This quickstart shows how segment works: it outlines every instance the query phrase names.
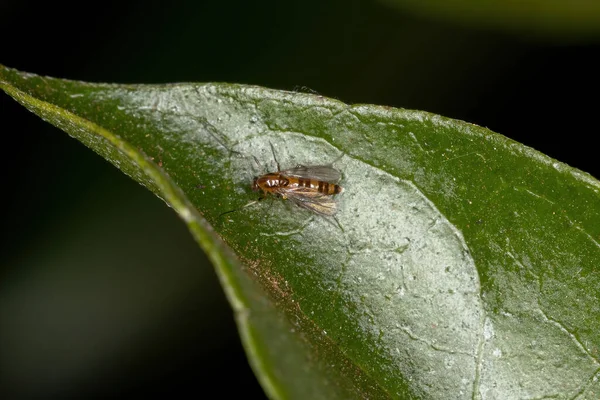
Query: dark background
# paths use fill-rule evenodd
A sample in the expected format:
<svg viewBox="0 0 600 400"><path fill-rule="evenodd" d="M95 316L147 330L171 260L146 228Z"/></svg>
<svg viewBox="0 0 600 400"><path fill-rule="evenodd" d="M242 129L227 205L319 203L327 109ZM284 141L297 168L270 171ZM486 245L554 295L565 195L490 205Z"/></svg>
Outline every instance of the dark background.
<svg viewBox="0 0 600 400"><path fill-rule="evenodd" d="M370 103L422 110L482 125L593 175L600 176L596 153L598 94L598 41L506 33L417 17L377 2L308 0L297 4L270 0L261 2L183 2L160 6L158 2L92 3L75 10L52 3L0 2L0 64L38 74L85 81L128 83L206 82L216 81L252 84L293 91L302 86L348 103ZM175 214L151 194L77 142L24 109L7 96L0 93L0 131L3 142L3 209L0 261L0 398L126 397L187 391L193 398L218 389L221 397L240 393L249 398L264 398L243 354L231 312L212 269Z"/></svg>

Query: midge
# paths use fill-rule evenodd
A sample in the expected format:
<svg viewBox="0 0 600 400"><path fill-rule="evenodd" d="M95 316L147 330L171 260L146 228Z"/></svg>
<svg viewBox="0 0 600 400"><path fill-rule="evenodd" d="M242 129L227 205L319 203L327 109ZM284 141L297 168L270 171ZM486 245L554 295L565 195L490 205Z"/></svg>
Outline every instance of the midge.
<svg viewBox="0 0 600 400"><path fill-rule="evenodd" d="M341 178L341 172L329 165L323 165L309 166L299 165L291 169L281 170L280 165L275 156L274 148L271 143L271 148L277 167L277 171L253 178L252 191L262 192L259 201L270 195L289 200L298 206L324 216L333 216L337 210L337 204L334 196L343 192L343 188L337 184ZM244 207L249 206L257 202L251 202Z"/></svg>
<svg viewBox="0 0 600 400"><path fill-rule="evenodd" d="M274 195L283 199L287 199L299 206L310 210L318 214L329 216L334 215L337 210L337 204L333 196L343 192L343 188L337 184L341 177L341 173L329 165L310 166L299 165L293 168L285 170L267 174L253 178L252 191L262 191L263 198L270 194Z"/></svg>

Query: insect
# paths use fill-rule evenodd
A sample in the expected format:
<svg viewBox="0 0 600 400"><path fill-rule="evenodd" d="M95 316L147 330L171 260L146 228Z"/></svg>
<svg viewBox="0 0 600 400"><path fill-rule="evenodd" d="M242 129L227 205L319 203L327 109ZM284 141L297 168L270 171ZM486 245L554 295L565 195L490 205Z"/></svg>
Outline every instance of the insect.
<svg viewBox="0 0 600 400"><path fill-rule="evenodd" d="M341 178L341 172L329 165L322 165L308 166L300 165L282 171L275 155L274 147L270 144L277 167L277 172L268 173L254 178L251 187L253 191L262 192L259 201L270 195L289 200L298 206L324 216L333 216L337 210L337 204L334 196L343 192L343 188L337 184ZM255 202L248 203L245 207L257 203Z"/></svg>
<svg viewBox="0 0 600 400"><path fill-rule="evenodd" d="M341 173L330 165L307 166L299 165L293 168L281 171L278 163L278 172L269 173L253 179L252 190L257 191L262 191L263 198L270 194L289 200L301 207L322 215L333 216L337 210L337 204L333 196L343 192L343 188L337 184L341 177Z"/></svg>

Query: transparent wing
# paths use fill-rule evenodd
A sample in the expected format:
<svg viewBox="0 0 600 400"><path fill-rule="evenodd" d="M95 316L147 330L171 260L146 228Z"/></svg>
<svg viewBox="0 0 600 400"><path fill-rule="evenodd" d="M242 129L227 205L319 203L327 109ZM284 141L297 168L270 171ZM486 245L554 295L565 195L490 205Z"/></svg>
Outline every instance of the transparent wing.
<svg viewBox="0 0 600 400"><path fill-rule="evenodd" d="M333 183L337 183L341 178L341 173L330 165L326 165L308 166L298 165L296 167L282 171L280 173L287 176L308 179L318 180Z"/></svg>
<svg viewBox="0 0 600 400"><path fill-rule="evenodd" d="M325 195L314 189L308 188L296 188L292 189L287 189L278 191L278 194L288 199L298 206L312 211L320 215L331 216L335 214L337 210L337 204L333 196Z"/></svg>

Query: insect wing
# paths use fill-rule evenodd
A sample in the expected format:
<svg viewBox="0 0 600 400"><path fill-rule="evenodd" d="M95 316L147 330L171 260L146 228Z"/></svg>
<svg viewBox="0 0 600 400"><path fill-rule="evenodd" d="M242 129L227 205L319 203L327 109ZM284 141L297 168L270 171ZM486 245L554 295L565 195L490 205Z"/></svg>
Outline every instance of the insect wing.
<svg viewBox="0 0 600 400"><path fill-rule="evenodd" d="M337 205L332 196L325 195L314 189L308 188L296 188L292 189L282 190L278 193L285 197L300 207L310 210L318 214L329 216L331 216L335 214L337 210Z"/></svg>
<svg viewBox="0 0 600 400"><path fill-rule="evenodd" d="M320 181L331 182L335 183L341 179L341 173L330 165L306 166L300 165L293 168L279 172L286 176L299 178L316 180Z"/></svg>

